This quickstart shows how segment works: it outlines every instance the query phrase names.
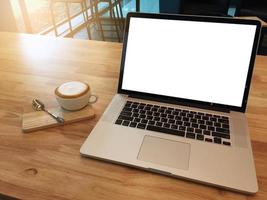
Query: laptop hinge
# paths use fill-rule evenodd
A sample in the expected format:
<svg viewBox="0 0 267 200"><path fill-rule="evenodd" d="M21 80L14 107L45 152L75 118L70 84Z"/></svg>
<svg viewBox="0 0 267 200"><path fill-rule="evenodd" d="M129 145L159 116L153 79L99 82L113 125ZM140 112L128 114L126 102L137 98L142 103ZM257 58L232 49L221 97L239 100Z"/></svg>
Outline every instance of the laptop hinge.
<svg viewBox="0 0 267 200"><path fill-rule="evenodd" d="M201 105L196 103L192 103L177 101L175 101L171 99L166 99L162 98L162 99L146 96L140 95L132 94L127 97L134 98L136 98L141 99L154 101L166 103L177 105L193 107L201 109L203 109L215 111L221 112L230 113L230 110L225 108L214 107L207 105Z"/></svg>

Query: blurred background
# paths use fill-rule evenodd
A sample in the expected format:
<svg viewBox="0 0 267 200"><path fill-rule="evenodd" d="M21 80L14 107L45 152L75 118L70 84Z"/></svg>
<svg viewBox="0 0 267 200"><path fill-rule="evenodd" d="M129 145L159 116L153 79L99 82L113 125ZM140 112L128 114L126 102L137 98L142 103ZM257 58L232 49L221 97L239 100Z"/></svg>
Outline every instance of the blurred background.
<svg viewBox="0 0 267 200"><path fill-rule="evenodd" d="M77 39L85 39L118 42L123 42L124 20L128 12L170 13L217 16L231 17L240 16L256 17L266 24L267 22L267 0L1 0L0 7L0 31L9 31L52 36L59 37L69 37ZM267 26L264 26L262 33L260 48L261 54L267 54Z"/></svg>

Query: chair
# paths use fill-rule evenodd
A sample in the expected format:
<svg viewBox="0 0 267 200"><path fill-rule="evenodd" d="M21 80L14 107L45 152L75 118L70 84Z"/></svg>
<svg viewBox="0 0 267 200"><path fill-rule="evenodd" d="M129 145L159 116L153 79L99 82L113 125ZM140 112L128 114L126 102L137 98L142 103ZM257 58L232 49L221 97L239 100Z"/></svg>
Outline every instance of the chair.
<svg viewBox="0 0 267 200"><path fill-rule="evenodd" d="M100 32L101 38L104 41L112 38L114 37L109 37L104 33L115 33L118 41L121 42L122 40L122 35L124 28L123 15L122 11L121 0L90 0L90 2L92 6L92 20L94 24L95 22L98 28L97 31ZM103 27L108 27L109 25L109 28L105 28Z"/></svg>
<svg viewBox="0 0 267 200"><path fill-rule="evenodd" d="M65 10L67 15L67 19L69 27L70 32L72 33L74 29L73 28L71 21L72 20L71 17L70 11L69 4L73 3L80 4L84 22L86 25L88 36L89 39L91 39L91 35L90 28L88 12L87 1L85 0L50 0L50 9L52 21L53 25L55 29L55 35L58 36L59 36L58 30L57 29L57 25L55 17L54 6L54 4L59 2L64 3L65 7Z"/></svg>
<svg viewBox="0 0 267 200"><path fill-rule="evenodd" d="M228 12L230 1L231 0L181 0L180 12L183 14L198 15L218 16L228 16Z"/></svg>

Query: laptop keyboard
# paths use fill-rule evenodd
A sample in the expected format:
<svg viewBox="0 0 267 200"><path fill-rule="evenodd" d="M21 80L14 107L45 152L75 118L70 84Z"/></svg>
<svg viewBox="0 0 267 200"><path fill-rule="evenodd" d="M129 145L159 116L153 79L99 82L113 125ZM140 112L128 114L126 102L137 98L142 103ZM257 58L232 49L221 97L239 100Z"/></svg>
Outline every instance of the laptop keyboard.
<svg viewBox="0 0 267 200"><path fill-rule="evenodd" d="M224 116L214 115L208 113L191 111L190 110L180 109L149 104L146 104L137 102L127 101L125 105L120 114L114 124L153 131L185 137L191 139L195 139L201 141L210 142L231 146L230 140L229 118Z"/></svg>

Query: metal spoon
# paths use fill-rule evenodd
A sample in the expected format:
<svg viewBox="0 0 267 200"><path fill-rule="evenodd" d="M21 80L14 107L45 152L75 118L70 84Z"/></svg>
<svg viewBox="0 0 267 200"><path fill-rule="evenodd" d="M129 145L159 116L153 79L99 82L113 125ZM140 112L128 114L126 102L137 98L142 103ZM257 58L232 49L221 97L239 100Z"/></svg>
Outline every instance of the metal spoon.
<svg viewBox="0 0 267 200"><path fill-rule="evenodd" d="M43 104L40 100L36 99L33 99L32 104L33 109L37 111L44 111L54 118L57 122L62 123L64 123L64 119L60 117L55 115L47 110L46 109L44 103Z"/></svg>

